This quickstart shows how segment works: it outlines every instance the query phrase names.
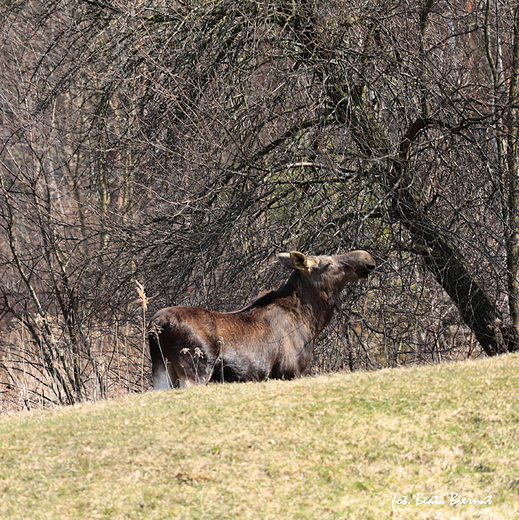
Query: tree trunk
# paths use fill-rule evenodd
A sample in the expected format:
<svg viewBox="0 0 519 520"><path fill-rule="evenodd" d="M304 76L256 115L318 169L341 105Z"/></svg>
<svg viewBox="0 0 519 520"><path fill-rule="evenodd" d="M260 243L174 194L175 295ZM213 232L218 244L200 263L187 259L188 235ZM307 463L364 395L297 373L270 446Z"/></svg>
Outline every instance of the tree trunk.
<svg viewBox="0 0 519 520"><path fill-rule="evenodd" d="M507 154L508 192L508 224L509 230L507 238L507 270L510 318L513 326L519 331L519 281L518 277L519 269L519 166L517 156L518 148L517 144L519 124L517 110L517 99L519 91L519 8L516 8L514 14L514 40L512 64L512 73L509 90L508 138Z"/></svg>

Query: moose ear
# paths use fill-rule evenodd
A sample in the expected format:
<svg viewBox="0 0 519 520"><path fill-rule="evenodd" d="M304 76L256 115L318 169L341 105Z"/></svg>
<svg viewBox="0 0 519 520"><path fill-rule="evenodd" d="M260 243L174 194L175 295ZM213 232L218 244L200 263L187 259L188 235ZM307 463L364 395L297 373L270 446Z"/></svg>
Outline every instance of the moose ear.
<svg viewBox="0 0 519 520"><path fill-rule="evenodd" d="M292 251L289 253L281 253L277 255L278 262L285 267L292 269L306 270L310 268L310 262L308 258L302 253L296 251Z"/></svg>

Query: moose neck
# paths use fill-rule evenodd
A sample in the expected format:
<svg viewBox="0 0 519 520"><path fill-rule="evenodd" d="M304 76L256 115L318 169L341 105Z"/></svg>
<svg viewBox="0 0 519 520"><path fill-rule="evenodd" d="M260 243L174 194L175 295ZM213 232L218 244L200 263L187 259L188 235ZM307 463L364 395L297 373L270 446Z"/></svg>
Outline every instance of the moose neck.
<svg viewBox="0 0 519 520"><path fill-rule="evenodd" d="M292 287L298 302L299 312L304 315L311 329L313 339L330 323L335 309L340 306L339 296L334 293L328 293L319 289L303 274L299 271L294 271L291 275L285 287L289 286Z"/></svg>

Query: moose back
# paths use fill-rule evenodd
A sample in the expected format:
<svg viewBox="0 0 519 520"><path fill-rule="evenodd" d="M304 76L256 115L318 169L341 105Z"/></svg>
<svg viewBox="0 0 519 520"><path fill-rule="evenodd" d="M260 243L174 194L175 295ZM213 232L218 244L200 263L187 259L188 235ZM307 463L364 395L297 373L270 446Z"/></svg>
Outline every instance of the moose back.
<svg viewBox="0 0 519 520"><path fill-rule="evenodd" d="M368 252L360 250L341 255L325 256L306 256L298 251L277 254L278 261L292 272L287 282L278 289L264 293L240 310L226 313L216 312L197 307L179 306L164 308L154 315L149 324L149 343L152 362L153 385L155 390L171 388L178 379L180 387L204 384L210 381L255 381L268 379L291 379L306 374L310 369L315 338L330 322L335 309L340 307L340 293L347 283L366 277L375 269L375 261Z"/></svg>

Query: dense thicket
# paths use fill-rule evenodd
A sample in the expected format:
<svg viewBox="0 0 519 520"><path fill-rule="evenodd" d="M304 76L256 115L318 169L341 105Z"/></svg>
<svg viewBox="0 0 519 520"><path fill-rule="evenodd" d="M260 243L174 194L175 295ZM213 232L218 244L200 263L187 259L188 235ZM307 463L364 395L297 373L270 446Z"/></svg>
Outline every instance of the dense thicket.
<svg viewBox="0 0 519 520"><path fill-rule="evenodd" d="M222 0L186 2L69 0L52 2L3 2L0 36L0 198L1 392L26 403L70 402L148 387L144 323L152 311L171 303L191 303L221 310L236 308L258 291L275 286L284 275L273 260L275 252L294 249L317 255L366 248L378 258L378 276L345 292L343 312L323 336L316 353L315 370L370 368L516 350L519 321L519 183L517 158L519 53L519 10L508 0L407 2L370 0L267 2Z"/></svg>

